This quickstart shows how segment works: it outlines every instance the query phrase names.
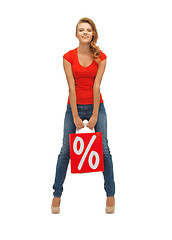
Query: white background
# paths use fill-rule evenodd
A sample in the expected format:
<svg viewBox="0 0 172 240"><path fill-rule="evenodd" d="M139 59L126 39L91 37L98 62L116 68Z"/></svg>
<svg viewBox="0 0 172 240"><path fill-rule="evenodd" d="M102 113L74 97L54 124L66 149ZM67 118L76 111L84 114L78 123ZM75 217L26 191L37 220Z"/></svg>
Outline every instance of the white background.
<svg viewBox="0 0 172 240"><path fill-rule="evenodd" d="M172 212L171 182L172 140L172 90L171 86L172 76L172 36L171 25L172 19L170 1L137 0L103 1L63 1L43 0L17 1L3 0L0 5L0 65L1 69L0 82L0 138L1 142L0 171L0 215L2 219L1 226L1 239L86 239L108 238L119 239L172 239L170 227ZM51 214L51 205L57 157L61 147L63 132L63 123L68 94L68 87L63 68L62 59L63 54L79 45L75 35L75 27L81 17L89 17L95 22L99 36L97 44L107 56L107 65L102 82L101 89L108 117L108 138L113 158L116 189L116 213L111 215L105 215L105 204L106 198L103 186L103 178L102 173L71 175L69 166L63 192L60 215Z"/></svg>

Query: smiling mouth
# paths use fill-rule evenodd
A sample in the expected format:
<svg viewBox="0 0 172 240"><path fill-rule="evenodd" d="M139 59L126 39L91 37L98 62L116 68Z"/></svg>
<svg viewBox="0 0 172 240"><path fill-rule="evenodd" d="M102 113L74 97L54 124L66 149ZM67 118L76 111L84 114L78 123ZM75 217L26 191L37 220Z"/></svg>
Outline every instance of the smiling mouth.
<svg viewBox="0 0 172 240"><path fill-rule="evenodd" d="M88 36L84 36L81 38L85 38L85 39L90 37Z"/></svg>

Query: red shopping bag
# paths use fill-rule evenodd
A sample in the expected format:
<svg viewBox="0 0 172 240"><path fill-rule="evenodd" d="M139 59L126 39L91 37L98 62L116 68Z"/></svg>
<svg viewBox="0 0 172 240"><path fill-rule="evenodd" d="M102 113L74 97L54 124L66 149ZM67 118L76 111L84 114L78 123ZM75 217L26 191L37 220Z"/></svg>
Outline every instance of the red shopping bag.
<svg viewBox="0 0 172 240"><path fill-rule="evenodd" d="M69 134L70 148L70 155L71 169L71 173L80 173L95 172L104 171L103 151L102 142L102 133L100 132L96 132L92 133L85 133Z"/></svg>

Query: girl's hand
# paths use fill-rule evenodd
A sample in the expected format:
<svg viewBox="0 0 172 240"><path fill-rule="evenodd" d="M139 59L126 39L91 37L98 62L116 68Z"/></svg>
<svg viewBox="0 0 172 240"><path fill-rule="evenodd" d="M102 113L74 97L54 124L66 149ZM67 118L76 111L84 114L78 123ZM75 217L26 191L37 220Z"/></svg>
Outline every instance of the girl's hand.
<svg viewBox="0 0 172 240"><path fill-rule="evenodd" d="M80 131L80 129L85 127L84 123L83 122L79 116L78 116L74 118L74 123L78 131L79 129Z"/></svg>
<svg viewBox="0 0 172 240"><path fill-rule="evenodd" d="M93 130L93 129L95 126L97 122L97 117L93 115L92 115L88 122L87 127L92 130Z"/></svg>

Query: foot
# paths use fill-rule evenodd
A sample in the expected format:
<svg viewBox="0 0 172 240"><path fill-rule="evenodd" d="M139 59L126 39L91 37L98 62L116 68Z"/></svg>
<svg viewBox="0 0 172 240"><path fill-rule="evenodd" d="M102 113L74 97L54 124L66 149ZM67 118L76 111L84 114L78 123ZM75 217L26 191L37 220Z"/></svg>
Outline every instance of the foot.
<svg viewBox="0 0 172 240"><path fill-rule="evenodd" d="M106 213L114 213L115 209L115 197L107 197L106 204Z"/></svg>
<svg viewBox="0 0 172 240"><path fill-rule="evenodd" d="M51 209L52 213L56 213L54 214L59 213L60 213L60 203L61 199L58 197L54 197L52 201Z"/></svg>

